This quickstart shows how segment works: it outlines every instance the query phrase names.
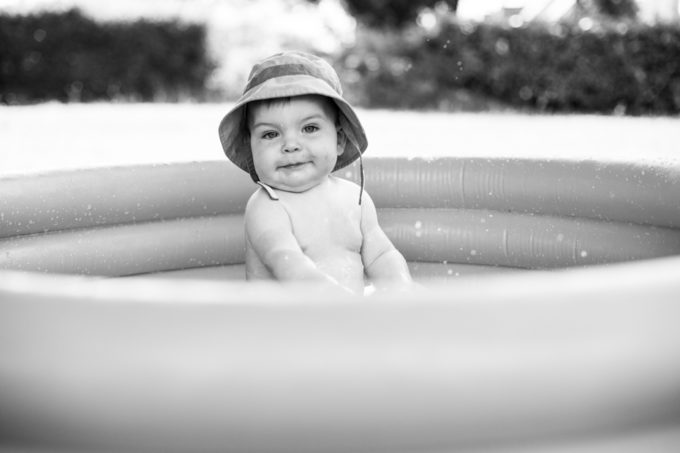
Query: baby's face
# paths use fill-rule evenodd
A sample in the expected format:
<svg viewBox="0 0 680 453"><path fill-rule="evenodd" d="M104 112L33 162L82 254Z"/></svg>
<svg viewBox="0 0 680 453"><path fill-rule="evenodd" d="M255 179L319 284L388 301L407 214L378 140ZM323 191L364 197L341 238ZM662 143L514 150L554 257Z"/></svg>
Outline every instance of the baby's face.
<svg viewBox="0 0 680 453"><path fill-rule="evenodd" d="M329 107L329 100L319 96L297 96L285 101L266 104L255 104L250 111L250 141L255 169L260 180L264 183L278 189L293 192L303 192L321 183L332 171L343 148L339 143L334 111Z"/></svg>

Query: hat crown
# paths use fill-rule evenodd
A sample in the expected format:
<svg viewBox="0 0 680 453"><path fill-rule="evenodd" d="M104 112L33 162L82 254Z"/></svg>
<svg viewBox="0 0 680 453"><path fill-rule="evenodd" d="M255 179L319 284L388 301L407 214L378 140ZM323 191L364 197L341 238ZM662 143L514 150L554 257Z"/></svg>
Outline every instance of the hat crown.
<svg viewBox="0 0 680 453"><path fill-rule="evenodd" d="M342 90L340 81L335 71L328 62L320 58L310 54L294 51L290 51L273 55L255 64L250 72L246 86L243 93L244 94L261 84L269 80L284 76L305 75L320 79L330 86L338 95L342 96Z"/></svg>

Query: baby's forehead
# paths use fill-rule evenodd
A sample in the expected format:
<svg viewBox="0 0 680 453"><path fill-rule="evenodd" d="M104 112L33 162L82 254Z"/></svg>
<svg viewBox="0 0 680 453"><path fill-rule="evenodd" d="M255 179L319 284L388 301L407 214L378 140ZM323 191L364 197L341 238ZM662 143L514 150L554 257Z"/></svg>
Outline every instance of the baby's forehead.
<svg viewBox="0 0 680 453"><path fill-rule="evenodd" d="M263 113L272 110L276 110L287 107L291 107L297 109L302 109L309 108L315 110L319 110L333 121L337 119L337 106L333 100L325 96L317 95L304 95L301 96L274 98L259 100L251 102L248 106L247 111L247 115L250 123L255 115Z"/></svg>

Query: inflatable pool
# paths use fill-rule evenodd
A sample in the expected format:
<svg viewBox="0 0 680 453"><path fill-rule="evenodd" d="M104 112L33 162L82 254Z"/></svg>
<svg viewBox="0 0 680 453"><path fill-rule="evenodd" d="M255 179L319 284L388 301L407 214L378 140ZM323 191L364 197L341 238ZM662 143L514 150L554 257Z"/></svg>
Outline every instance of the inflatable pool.
<svg viewBox="0 0 680 453"><path fill-rule="evenodd" d="M379 208L379 220L423 286L409 293L377 293L367 297L346 297L315 286L244 282L242 212L253 187L247 176L223 162L124 167L53 173L0 179L0 451L256 451L260 452L627 451L676 451L680 443L680 191L680 168L585 161L438 158L434 159L366 159L367 188ZM353 166L339 176L357 179Z"/></svg>

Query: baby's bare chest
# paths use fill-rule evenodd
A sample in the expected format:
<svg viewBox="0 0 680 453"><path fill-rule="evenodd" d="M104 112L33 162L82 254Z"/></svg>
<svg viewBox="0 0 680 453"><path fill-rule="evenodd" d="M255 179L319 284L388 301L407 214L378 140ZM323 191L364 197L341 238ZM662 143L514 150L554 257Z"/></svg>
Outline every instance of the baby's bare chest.
<svg viewBox="0 0 680 453"><path fill-rule="evenodd" d="M322 203L302 203L286 204L286 209L290 217L293 233L301 247L306 252L331 250L339 248L359 252L362 244L362 237L360 224L361 220L361 213L359 205L329 200Z"/></svg>

